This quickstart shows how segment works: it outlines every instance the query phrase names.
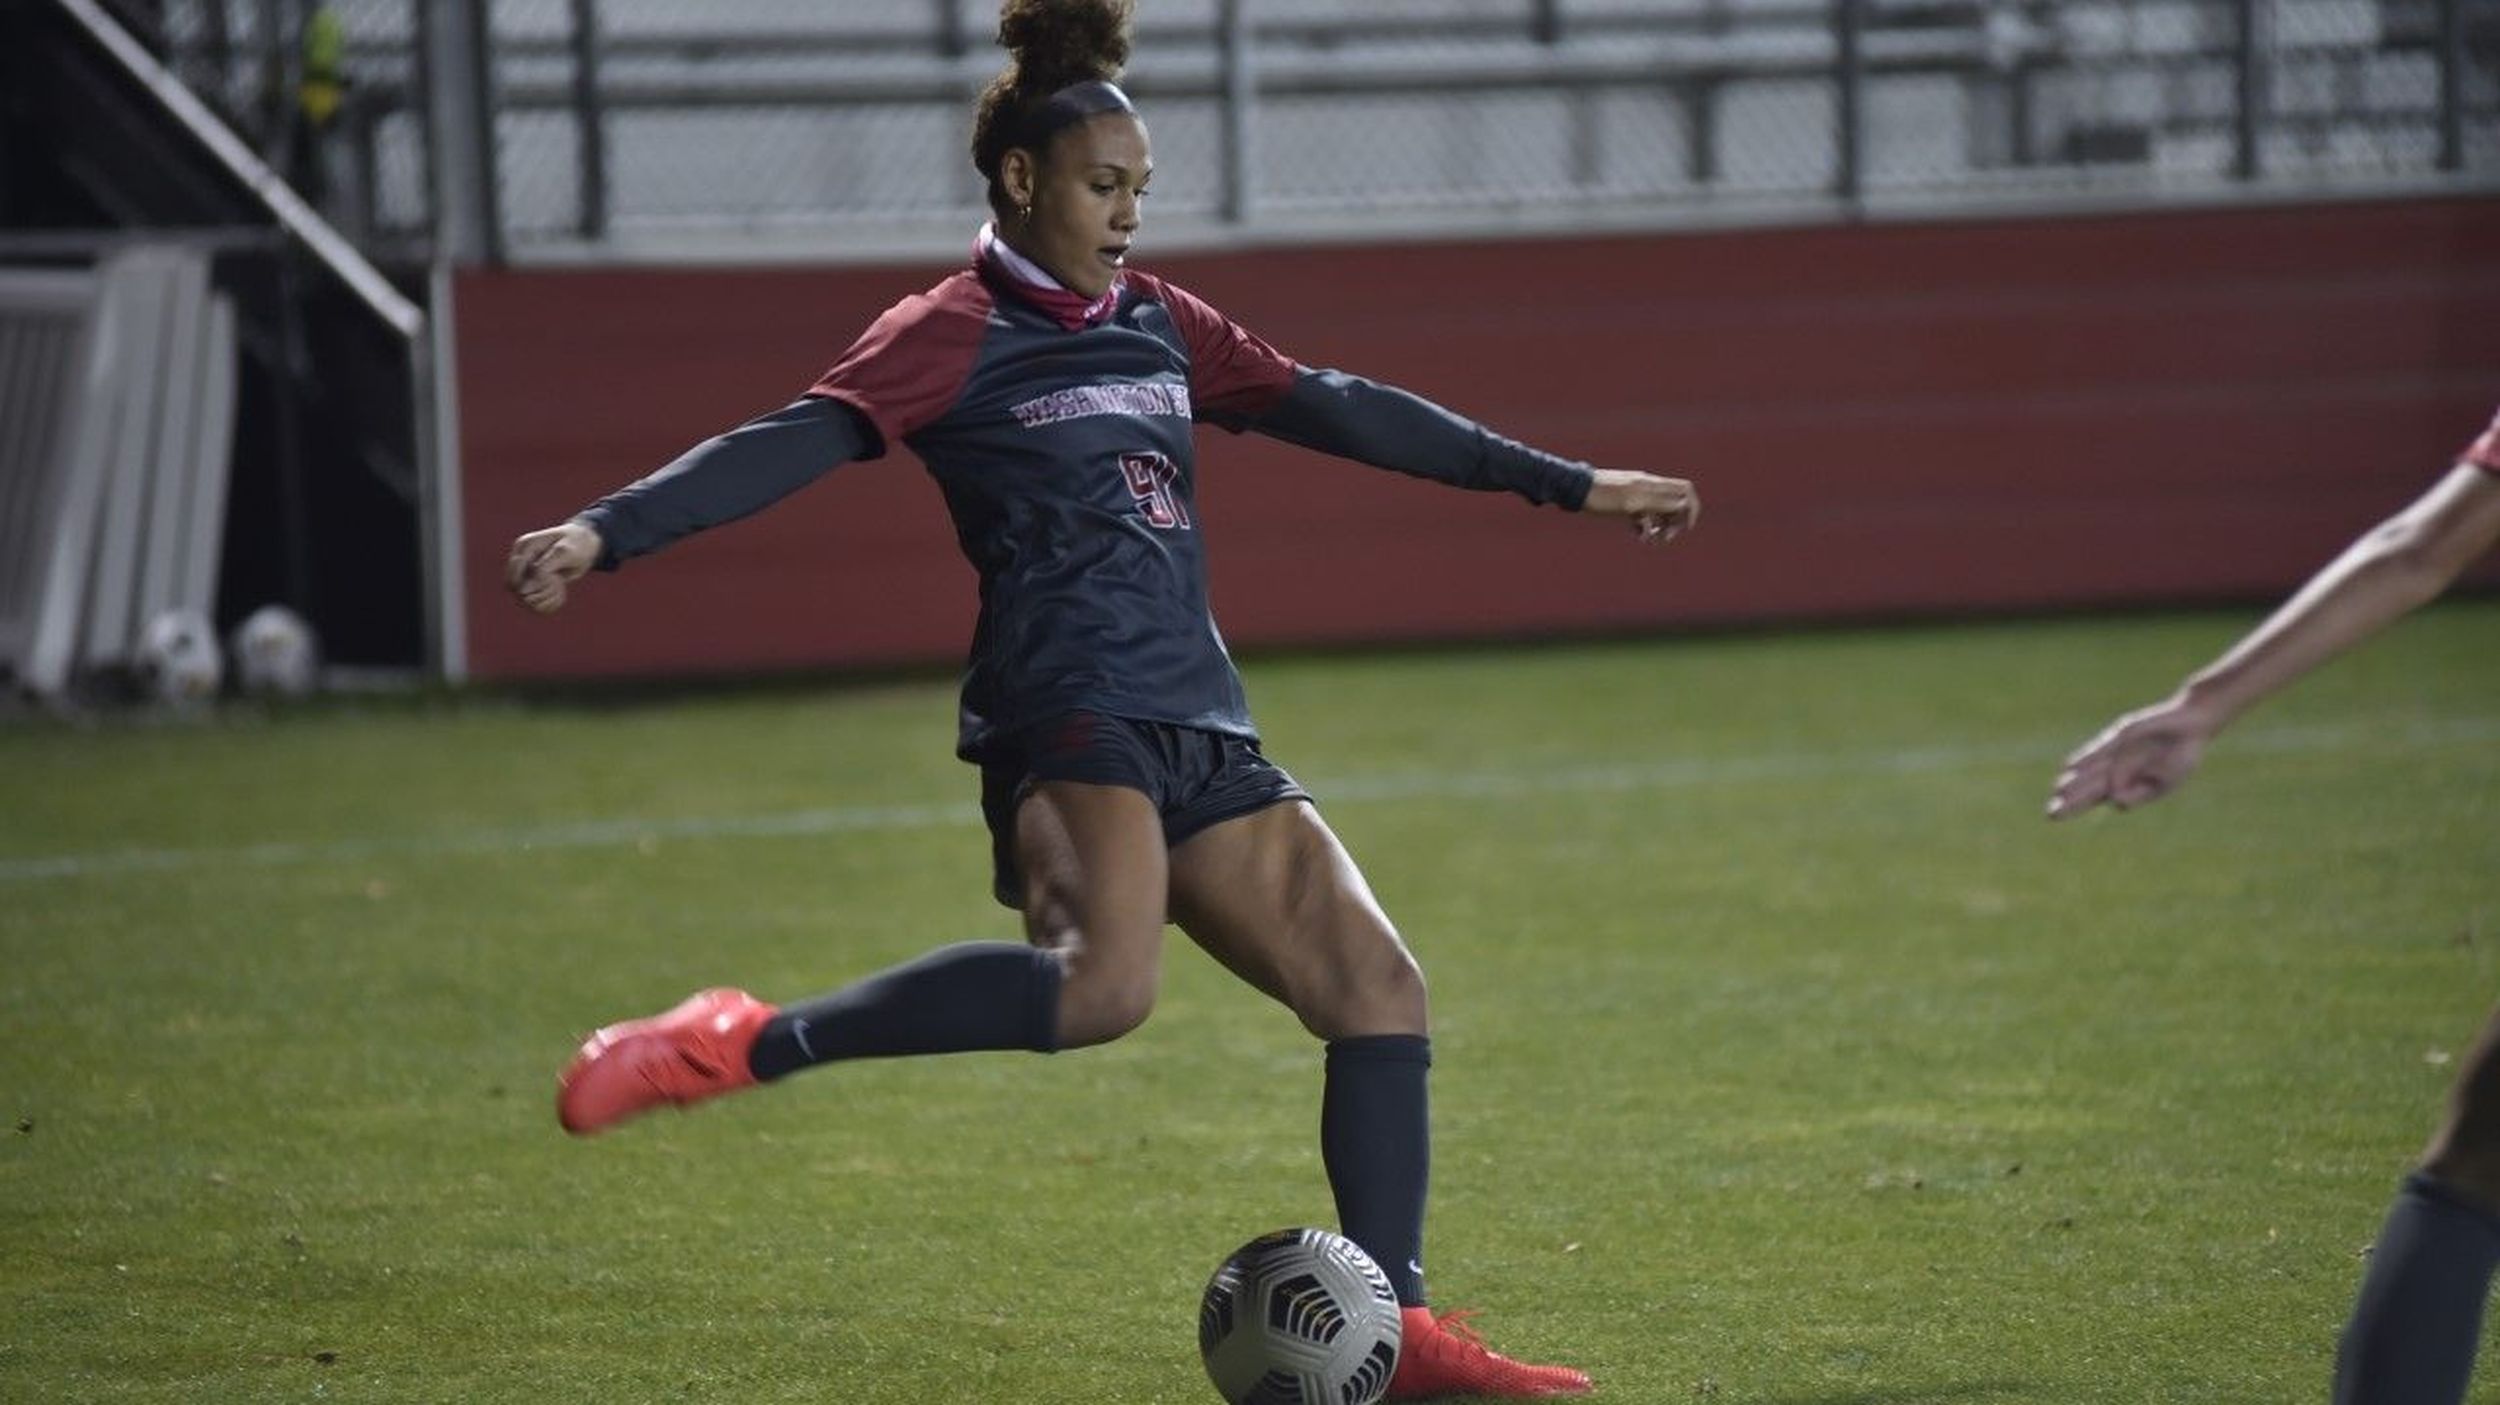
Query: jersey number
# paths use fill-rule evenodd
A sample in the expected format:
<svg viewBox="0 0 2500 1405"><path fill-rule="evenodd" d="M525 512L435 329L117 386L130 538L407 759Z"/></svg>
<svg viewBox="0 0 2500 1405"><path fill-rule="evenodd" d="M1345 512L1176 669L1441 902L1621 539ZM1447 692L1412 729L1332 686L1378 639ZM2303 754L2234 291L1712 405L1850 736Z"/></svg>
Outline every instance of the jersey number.
<svg viewBox="0 0 2500 1405"><path fill-rule="evenodd" d="M1159 452L1125 453L1121 458L1121 466L1129 489L1140 512L1148 523L1158 529L1189 528L1192 524L1187 510L1176 488L1180 470Z"/></svg>

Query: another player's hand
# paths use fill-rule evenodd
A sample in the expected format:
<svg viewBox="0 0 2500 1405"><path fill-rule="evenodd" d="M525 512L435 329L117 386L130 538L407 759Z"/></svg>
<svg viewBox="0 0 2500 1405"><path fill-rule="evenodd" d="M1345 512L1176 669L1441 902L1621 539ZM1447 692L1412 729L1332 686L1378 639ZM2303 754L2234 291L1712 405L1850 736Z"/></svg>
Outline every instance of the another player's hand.
<svg viewBox="0 0 2500 1405"><path fill-rule="evenodd" d="M506 586L526 607L543 614L561 609L567 598L569 583L581 577L595 565L605 545L596 529L576 521L524 534L514 542L507 560Z"/></svg>
<svg viewBox="0 0 2500 1405"><path fill-rule="evenodd" d="M1628 470L1597 469L1582 511L1603 516L1627 518L1642 541L1664 542L1693 527L1698 521L1701 503L1691 481Z"/></svg>
<svg viewBox="0 0 2500 1405"><path fill-rule="evenodd" d="M2217 723L2182 698L2177 697L2122 715L2067 758L2046 809L2050 819L2062 819L2104 804L2122 811L2158 800L2182 784L2195 769Z"/></svg>

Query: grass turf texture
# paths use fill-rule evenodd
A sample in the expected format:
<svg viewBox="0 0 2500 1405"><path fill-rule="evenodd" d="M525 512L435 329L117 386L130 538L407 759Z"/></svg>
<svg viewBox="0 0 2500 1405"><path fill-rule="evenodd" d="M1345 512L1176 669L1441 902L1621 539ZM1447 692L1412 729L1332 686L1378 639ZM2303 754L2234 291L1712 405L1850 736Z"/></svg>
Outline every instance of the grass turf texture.
<svg viewBox="0 0 2500 1405"><path fill-rule="evenodd" d="M2367 1242L2493 992L2500 937L2500 606L2440 606L2243 722L2186 793L2149 812L2052 828L2037 813L2058 756L2245 628L2248 614L1255 662L1248 675L1272 753L1311 784L1425 963L1435 988L1437 1163L1429 1262L1440 1302L1477 1305L1498 1346L1589 1367L1609 1400L1784 1404L2317 1400ZM554 1127L551 1077L584 1029L720 980L794 997L950 939L1015 932L988 901L969 770L951 761L949 686L747 691L601 707L489 700L338 704L188 725L16 725L0 745L0 1400L1197 1402L1193 1306L1205 1272L1256 1230L1333 1218L1315 1154L1319 1053L1296 1026L1174 937L1156 1019L1109 1049L855 1065L578 1143Z"/></svg>

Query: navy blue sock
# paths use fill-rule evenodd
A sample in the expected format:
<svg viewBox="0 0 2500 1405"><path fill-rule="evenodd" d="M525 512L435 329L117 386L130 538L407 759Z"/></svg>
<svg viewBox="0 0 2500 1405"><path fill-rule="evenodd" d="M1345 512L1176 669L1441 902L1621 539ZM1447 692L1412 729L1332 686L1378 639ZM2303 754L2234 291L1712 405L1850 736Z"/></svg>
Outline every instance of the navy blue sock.
<svg viewBox="0 0 2500 1405"><path fill-rule="evenodd" d="M1424 1035L1378 1035L1338 1039L1327 1044L1321 1134L1323 1160L1338 1211L1341 1232L1371 1255L1387 1275L1401 1305L1412 1306L1425 1302L1421 1248L1430 1156L1427 1076L1431 1061L1430 1040Z"/></svg>
<svg viewBox="0 0 2500 1405"><path fill-rule="evenodd" d="M762 1029L749 1055L749 1068L759 1080L772 1080L802 1067L839 1060L1004 1049L1050 1052L1057 1048L1057 1004L1062 967L1052 954L1018 942L967 942L945 947L857 982L834 993L783 1007Z"/></svg>
<svg viewBox="0 0 2500 1405"><path fill-rule="evenodd" d="M2500 1221L2424 1173L2407 1177L2374 1246L2351 1318L2339 1343L2334 1405L2455 1405L2463 1400L2474 1362L2487 1295L2500 1257Z"/></svg>

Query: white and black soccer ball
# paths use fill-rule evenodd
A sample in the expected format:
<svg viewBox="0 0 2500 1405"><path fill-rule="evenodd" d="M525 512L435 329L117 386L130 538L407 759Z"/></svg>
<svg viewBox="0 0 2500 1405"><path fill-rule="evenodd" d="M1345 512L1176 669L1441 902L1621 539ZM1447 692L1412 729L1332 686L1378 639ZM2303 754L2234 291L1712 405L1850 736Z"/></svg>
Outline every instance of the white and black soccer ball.
<svg viewBox="0 0 2500 1405"><path fill-rule="evenodd" d="M1239 1248L1214 1272L1201 1299L1200 1344L1204 1364L1219 1393L1232 1405L1371 1405L1383 1396L1395 1371L1400 1341L1400 1308L1387 1277L1364 1250L1339 1234L1316 1228L1292 1228L1264 1234Z"/></svg>
<svg viewBox="0 0 2500 1405"><path fill-rule="evenodd" d="M215 697L223 682L223 668L215 632L203 611L179 607L157 614L145 626L134 663L137 680L150 698L179 708L204 704Z"/></svg>
<svg viewBox="0 0 2500 1405"><path fill-rule="evenodd" d="M298 613L280 604L260 607L238 623L229 635L229 649L236 682L246 694L300 697L312 692L319 677L319 651L317 638L310 624Z"/></svg>

